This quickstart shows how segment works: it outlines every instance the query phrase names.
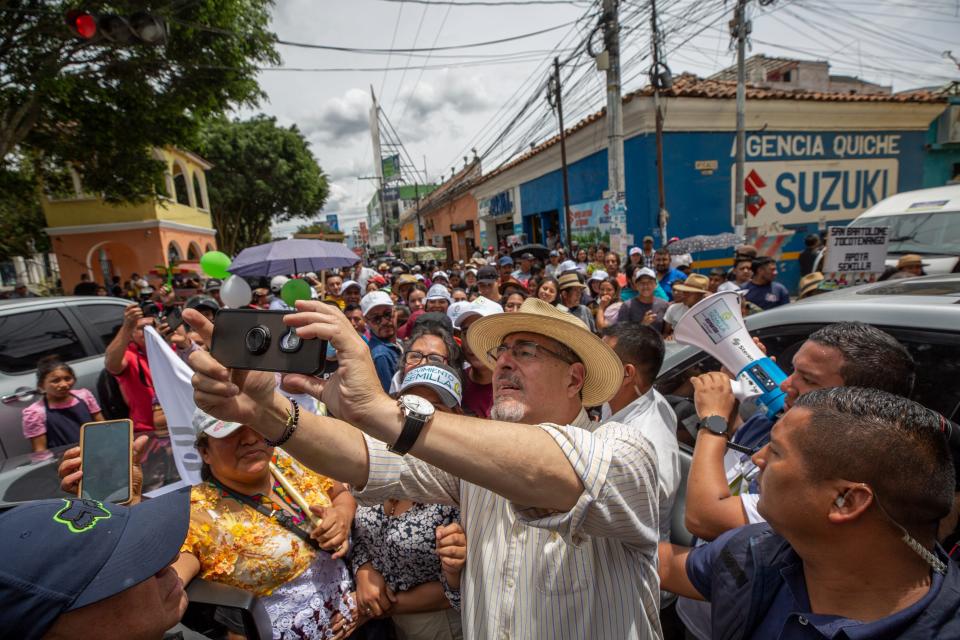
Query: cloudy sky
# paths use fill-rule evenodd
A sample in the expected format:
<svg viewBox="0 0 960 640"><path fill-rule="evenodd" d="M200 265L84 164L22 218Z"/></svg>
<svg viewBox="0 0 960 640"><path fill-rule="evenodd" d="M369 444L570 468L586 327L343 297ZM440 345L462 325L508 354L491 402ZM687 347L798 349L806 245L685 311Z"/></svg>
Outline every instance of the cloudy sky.
<svg viewBox="0 0 960 640"><path fill-rule="evenodd" d="M282 41L361 49L440 49L432 52L367 54L280 45L284 70L263 71L259 80L268 97L258 108L302 129L331 183L331 194L322 214L338 212L342 229L351 230L362 217L374 189L373 181L360 179L374 173L368 121L371 86L414 162L434 180L462 163L473 147L492 152L484 160L484 170L492 169L513 151L555 134L555 122L544 99L536 93L555 54L565 59L565 108L567 125L604 105L602 74L593 70L580 44L596 23L597 0L277 0L272 27ZM777 0L765 8L751 2L753 53L830 61L832 73L854 75L902 90L960 79L959 65L943 53L949 49L960 60L960 0ZM684 71L706 76L733 63L726 23L731 18L733 0L657 0L666 59L675 76ZM650 31L649 0L622 1L625 92L642 87L649 65ZM491 144L524 103L533 98L528 115L500 145ZM453 47L513 38L538 31L547 32L490 46ZM275 235L290 233L299 223L276 226ZM478 2L458 7L453 2Z"/></svg>

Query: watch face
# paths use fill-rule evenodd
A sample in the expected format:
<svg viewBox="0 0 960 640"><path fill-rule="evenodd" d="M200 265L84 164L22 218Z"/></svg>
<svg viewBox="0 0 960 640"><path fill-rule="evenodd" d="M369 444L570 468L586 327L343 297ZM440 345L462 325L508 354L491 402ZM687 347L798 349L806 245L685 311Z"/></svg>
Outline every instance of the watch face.
<svg viewBox="0 0 960 640"><path fill-rule="evenodd" d="M728 428L728 425L725 419L719 416L713 415L715 416L709 416L703 420L703 425L710 431L717 434L722 435L726 433Z"/></svg>
<svg viewBox="0 0 960 640"><path fill-rule="evenodd" d="M435 411L434 406L427 400L419 396L411 394L400 396L401 403L408 411L424 417L428 417L433 415Z"/></svg>

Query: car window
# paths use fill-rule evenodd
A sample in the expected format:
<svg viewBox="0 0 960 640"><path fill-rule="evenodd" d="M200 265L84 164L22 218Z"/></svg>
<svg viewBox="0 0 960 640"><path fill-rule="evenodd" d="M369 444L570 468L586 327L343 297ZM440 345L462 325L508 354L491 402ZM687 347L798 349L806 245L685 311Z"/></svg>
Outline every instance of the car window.
<svg viewBox="0 0 960 640"><path fill-rule="evenodd" d="M913 399L925 406L939 412L953 421L960 420L960 342L955 335L917 334L899 335L894 331L891 332L906 346L915 360L917 376L914 388Z"/></svg>
<svg viewBox="0 0 960 640"><path fill-rule="evenodd" d="M44 356L55 354L65 361L72 361L86 356L84 349L75 333L58 309L46 309L45 310L16 313L0 316L0 371L11 374L22 373L35 369L37 361Z"/></svg>
<svg viewBox="0 0 960 640"><path fill-rule="evenodd" d="M100 338L103 345L94 343L98 352L102 353L110 342L122 324L125 307L117 304L82 304L71 307L90 328L92 333Z"/></svg>

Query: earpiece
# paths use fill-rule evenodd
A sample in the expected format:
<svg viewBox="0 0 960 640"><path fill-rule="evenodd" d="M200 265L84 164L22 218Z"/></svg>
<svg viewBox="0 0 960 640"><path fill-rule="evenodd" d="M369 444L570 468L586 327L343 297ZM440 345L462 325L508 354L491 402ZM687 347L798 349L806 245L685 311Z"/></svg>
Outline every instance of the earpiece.
<svg viewBox="0 0 960 640"><path fill-rule="evenodd" d="M838 508L842 508L844 506L845 500L845 495L846 494L838 496L835 500L835 504Z"/></svg>

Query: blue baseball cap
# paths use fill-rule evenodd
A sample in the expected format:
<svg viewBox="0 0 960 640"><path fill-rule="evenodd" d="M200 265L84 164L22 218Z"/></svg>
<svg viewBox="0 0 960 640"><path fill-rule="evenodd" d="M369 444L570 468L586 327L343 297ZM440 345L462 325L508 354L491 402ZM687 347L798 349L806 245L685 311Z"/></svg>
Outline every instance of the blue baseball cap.
<svg viewBox="0 0 960 640"><path fill-rule="evenodd" d="M513 259L509 256L504 256L499 259L499 265L502 266L512 266L514 263Z"/></svg>
<svg viewBox="0 0 960 640"><path fill-rule="evenodd" d="M175 559L186 536L189 519L189 487L128 507L86 499L70 498L37 501L21 505L0 515L0 625L5 637L29 639L42 637L62 614L111 597L152 577Z"/></svg>

